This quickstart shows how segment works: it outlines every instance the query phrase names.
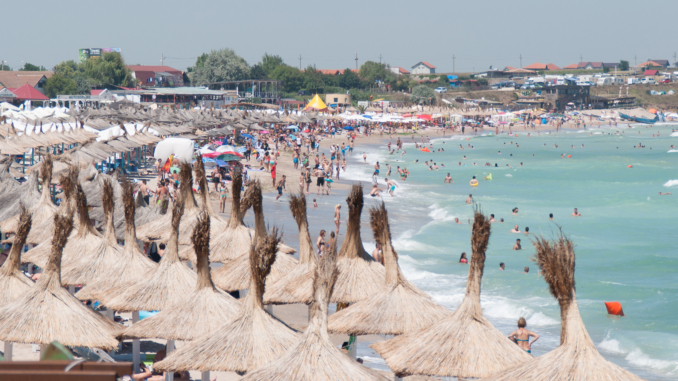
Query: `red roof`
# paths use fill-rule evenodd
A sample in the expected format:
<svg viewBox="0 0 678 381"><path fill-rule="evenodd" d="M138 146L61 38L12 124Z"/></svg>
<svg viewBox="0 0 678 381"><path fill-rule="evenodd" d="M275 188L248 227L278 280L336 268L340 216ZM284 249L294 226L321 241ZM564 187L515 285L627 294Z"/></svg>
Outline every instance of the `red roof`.
<svg viewBox="0 0 678 381"><path fill-rule="evenodd" d="M565 66L564 69L577 69L579 68L579 64L572 64Z"/></svg>
<svg viewBox="0 0 678 381"><path fill-rule="evenodd" d="M410 72L401 67L395 67L395 69L397 69L400 74L410 74Z"/></svg>
<svg viewBox="0 0 678 381"><path fill-rule="evenodd" d="M431 69L435 69L436 67L429 63L425 61L422 61L421 63Z"/></svg>
<svg viewBox="0 0 678 381"><path fill-rule="evenodd" d="M516 70L516 68L511 66L508 66L504 68L504 71L509 71Z"/></svg>
<svg viewBox="0 0 678 381"><path fill-rule="evenodd" d="M551 63L547 64L538 63L534 63L534 64L524 67L524 69L533 70L561 70L559 67Z"/></svg>
<svg viewBox="0 0 678 381"><path fill-rule="evenodd" d="M97 96L101 94L101 92L106 91L104 90L91 90L91 95L93 96Z"/></svg>
<svg viewBox="0 0 678 381"><path fill-rule="evenodd" d="M41 93L33 87L26 83L24 86L17 88L8 88L8 90L15 94L18 100L45 101L50 99Z"/></svg>
<svg viewBox="0 0 678 381"><path fill-rule="evenodd" d="M644 75L649 76L654 76L658 75L658 70L645 70L644 73Z"/></svg>
<svg viewBox="0 0 678 381"><path fill-rule="evenodd" d="M163 66L141 65L127 65L127 68L134 72L154 72L152 73L161 72L166 72L175 75L180 75L183 73L178 70L168 66Z"/></svg>

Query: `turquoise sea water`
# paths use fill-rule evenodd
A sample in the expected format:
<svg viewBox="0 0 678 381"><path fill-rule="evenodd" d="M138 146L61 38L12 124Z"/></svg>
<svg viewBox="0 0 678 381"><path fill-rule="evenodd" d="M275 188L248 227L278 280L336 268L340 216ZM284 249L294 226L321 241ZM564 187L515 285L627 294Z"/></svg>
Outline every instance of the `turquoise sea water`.
<svg viewBox="0 0 678 381"><path fill-rule="evenodd" d="M500 331L510 334L520 316L526 317L529 328L543 336L533 347L533 353L538 356L558 347L561 314L531 258L534 254L530 235L509 233L513 226L529 227L531 233L553 236L560 225L576 244L576 270L577 296L582 316L591 337L601 353L608 359L647 379L665 380L678 378L678 150L669 149L671 144L678 144L678 133L672 134L672 126L620 126L616 129L598 129L526 136L457 136L432 140L433 151L444 147L445 152L422 153L416 149L408 136L402 137L407 154L388 155L385 145L366 148L358 147L343 178L370 182L374 161L380 161L382 168L379 184L384 187L385 163L390 163L396 179L396 166L406 166L412 175L404 182L397 180L396 197L384 196L389 212L395 248L406 276L440 303L451 309L456 308L463 298L468 266L457 263L461 252L471 253L469 221L473 214L473 207L464 203L470 192L484 212L506 222L493 224L482 286L481 300L485 314ZM606 314L604 301L620 301L627 317L612 317ZM363 239L369 252L373 246L366 211L363 215ZM429 171L423 162L431 159L441 167L439 171ZM523 251L512 251L516 238L522 239ZM447 171L451 173L455 184L442 184ZM481 183L477 188L470 187L469 182L475 174ZM570 216L575 206L583 216L577 218ZM362 164L362 150L368 154L368 164ZM499 262L506 262L506 271L498 271ZM673 192L673 196L659 196L657 192ZM490 182L482 179L490 173L494 177ZM510 213L514 207L520 208L517 216ZM367 197L366 206L377 203ZM531 267L529 274L522 273L525 266ZM561 153L573 157L561 159ZM488 161L493 167L481 166ZM457 217L464 225L453 222ZM647 148L632 148L641 144Z"/></svg>

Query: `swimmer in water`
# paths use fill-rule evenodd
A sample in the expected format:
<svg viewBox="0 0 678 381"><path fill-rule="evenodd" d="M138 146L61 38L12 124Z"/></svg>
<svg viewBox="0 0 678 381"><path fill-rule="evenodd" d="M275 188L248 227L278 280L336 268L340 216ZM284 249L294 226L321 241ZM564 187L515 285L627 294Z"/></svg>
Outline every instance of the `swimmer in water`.
<svg viewBox="0 0 678 381"><path fill-rule="evenodd" d="M473 186L477 186L478 184L478 179L477 181L476 176L473 176L472 180L470 181L470 185Z"/></svg>
<svg viewBox="0 0 678 381"><path fill-rule="evenodd" d="M452 183L454 182L451 176L450 177L450 173L447 173L447 175L444 180L444 183L450 184L452 181Z"/></svg>
<svg viewBox="0 0 678 381"><path fill-rule="evenodd" d="M466 200L466 204L471 204L473 202L472 198L472 194L469 194L468 198Z"/></svg>
<svg viewBox="0 0 678 381"><path fill-rule="evenodd" d="M492 214L491 213L489 222L492 223L496 222L494 214Z"/></svg>
<svg viewBox="0 0 678 381"><path fill-rule="evenodd" d="M519 227L518 225L514 225L514 228L509 232L514 233L521 233L520 229L519 231Z"/></svg>
<svg viewBox="0 0 678 381"><path fill-rule="evenodd" d="M517 239L515 244L514 244L513 248L514 252L516 250L522 250L521 241L520 239Z"/></svg>
<svg viewBox="0 0 678 381"><path fill-rule="evenodd" d="M578 212L577 208L574 208L574 212L570 215L575 217L579 217L582 215Z"/></svg>
<svg viewBox="0 0 678 381"><path fill-rule="evenodd" d="M460 222L458 218L455 218L455 223L460 224L464 224Z"/></svg>
<svg viewBox="0 0 678 381"><path fill-rule="evenodd" d="M660 192L659 193L660 196L667 195L672 195L672 193L668 192L664 193Z"/></svg>

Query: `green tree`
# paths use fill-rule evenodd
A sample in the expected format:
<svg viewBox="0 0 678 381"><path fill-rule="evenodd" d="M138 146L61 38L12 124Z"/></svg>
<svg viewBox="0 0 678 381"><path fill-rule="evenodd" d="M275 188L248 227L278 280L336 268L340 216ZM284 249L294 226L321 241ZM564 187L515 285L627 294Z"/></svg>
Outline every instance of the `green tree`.
<svg viewBox="0 0 678 381"><path fill-rule="evenodd" d="M205 62L207 58L207 54L205 53L203 53L203 54L198 57L197 57L195 66L187 68L187 72L192 73L196 68L200 67L204 67L204 62Z"/></svg>
<svg viewBox="0 0 678 381"><path fill-rule="evenodd" d="M288 92L296 92L302 88L304 81L303 75L297 68L286 65L281 65L276 68L271 75L271 79L275 80L279 80L283 82L283 91Z"/></svg>
<svg viewBox="0 0 678 381"><path fill-rule="evenodd" d="M362 65L361 65L359 74L361 79L367 81L367 83L371 84L378 80L387 83L394 82L394 74L387 68L386 64L377 63L372 61L367 61Z"/></svg>
<svg viewBox="0 0 678 381"><path fill-rule="evenodd" d="M53 71L57 74L59 74L67 78L74 78L79 70L78 64L72 60L67 60L69 61L64 61L60 63L55 66Z"/></svg>
<svg viewBox="0 0 678 381"><path fill-rule="evenodd" d="M262 64L260 63L256 63L258 64L253 65L250 70L250 79L265 79L269 78L264 70Z"/></svg>
<svg viewBox="0 0 678 381"><path fill-rule="evenodd" d="M347 68L343 72L342 74L338 75L338 81L340 86L347 89L353 89L362 88L362 84L360 79L356 73Z"/></svg>
<svg viewBox="0 0 678 381"><path fill-rule="evenodd" d="M202 67L196 66L194 72L193 83L199 86L211 83L223 81L232 81L248 79L250 71L250 68L244 59L236 54L232 49L224 48L224 49L211 51L207 56Z"/></svg>
<svg viewBox="0 0 678 381"><path fill-rule="evenodd" d="M286 64L280 56L276 55L270 55L267 53L265 53L261 61L261 66L266 76L265 78L270 78L275 69Z"/></svg>
<svg viewBox="0 0 678 381"><path fill-rule="evenodd" d="M305 70L303 74L304 81L303 88L307 90L314 90L323 89L325 85L323 78L324 77L322 73L316 70L315 66L309 66Z"/></svg>
<svg viewBox="0 0 678 381"><path fill-rule="evenodd" d="M43 87L46 96L51 98L55 98L59 94L77 94L77 85L76 81L71 78L66 77L59 74L54 74L46 81Z"/></svg>
<svg viewBox="0 0 678 381"><path fill-rule="evenodd" d="M85 73L79 73L73 78L76 83L77 87L76 90L76 94L83 95L87 95L91 94L91 87L92 87L88 79L84 74Z"/></svg>
<svg viewBox="0 0 678 381"><path fill-rule="evenodd" d="M415 103L428 103L432 102L435 98L435 92L431 87L423 85L414 86L411 97L411 101Z"/></svg>
<svg viewBox="0 0 678 381"><path fill-rule="evenodd" d="M603 69L603 73L608 73L610 72L610 68L606 66L604 66Z"/></svg>
<svg viewBox="0 0 678 381"><path fill-rule="evenodd" d="M619 66L619 70L622 71L628 71L629 69L629 62L625 60L621 60Z"/></svg>
<svg viewBox="0 0 678 381"><path fill-rule="evenodd" d="M24 67L19 69L19 71L46 71L47 69L43 66L37 66L27 62L24 65Z"/></svg>
<svg viewBox="0 0 678 381"><path fill-rule="evenodd" d="M117 52L104 53L100 58L90 59L81 64L82 70L92 85L100 87L110 85L128 87L132 87L136 85L136 80L132 77L132 73L126 66L121 54Z"/></svg>

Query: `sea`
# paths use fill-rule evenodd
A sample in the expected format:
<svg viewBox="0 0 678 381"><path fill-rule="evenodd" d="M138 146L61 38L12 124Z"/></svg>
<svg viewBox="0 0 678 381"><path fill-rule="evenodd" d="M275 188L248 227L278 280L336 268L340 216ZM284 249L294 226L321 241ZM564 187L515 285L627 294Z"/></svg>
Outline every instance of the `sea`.
<svg viewBox="0 0 678 381"><path fill-rule="evenodd" d="M388 210L394 247L399 255L399 263L406 277L440 304L454 311L463 300L469 266L459 263L461 252L471 255L471 219L476 208L494 216L482 283L481 304L485 315L497 329L507 335L513 331L519 318L525 317L529 329L541 335L533 347L533 355L540 356L559 346L560 310L532 259L535 253L531 242L536 236L556 237L560 229L574 241L576 257L576 293L581 314L591 339L605 358L648 380L676 380L678 375L678 150L669 148L678 144L678 125L620 125L616 127L604 126L587 130L531 131L495 135L484 131L474 135L434 136L426 145L431 152L422 152L416 148L411 135L393 135L392 144L398 136L404 142L403 151L390 154L387 148L388 136L378 145L364 146L358 141L340 182L362 182L366 197L361 229L365 249L370 253L375 246L369 223L368 208L384 201ZM333 230L333 211L335 204L343 205L339 244L343 238L347 214L344 191L328 196L316 196L314 183L308 200L311 235L315 240L320 229ZM292 219L280 217L288 213L287 202L274 202L274 195L266 195L275 217L270 222L283 226L288 244L295 246L296 228ZM384 190L388 163L397 186L393 196L369 197L376 161L382 166L376 183ZM387 370L383 360L364 342L359 342L358 354L368 366ZM625 317L607 315L605 302L620 301ZM401 181L396 172L398 166L411 172L406 181ZM529 234L510 233L515 224L523 232L529 227ZM512 250L517 238L522 240L522 250ZM476 188L468 185L474 175L480 183ZM455 183L443 183L448 172ZM433 162L439 170L431 170L425 161ZM507 270L499 271L499 262L504 262ZM311 208L313 198L317 198L318 208ZM581 217L571 216L576 207ZM474 204L465 203L470 194Z"/></svg>

